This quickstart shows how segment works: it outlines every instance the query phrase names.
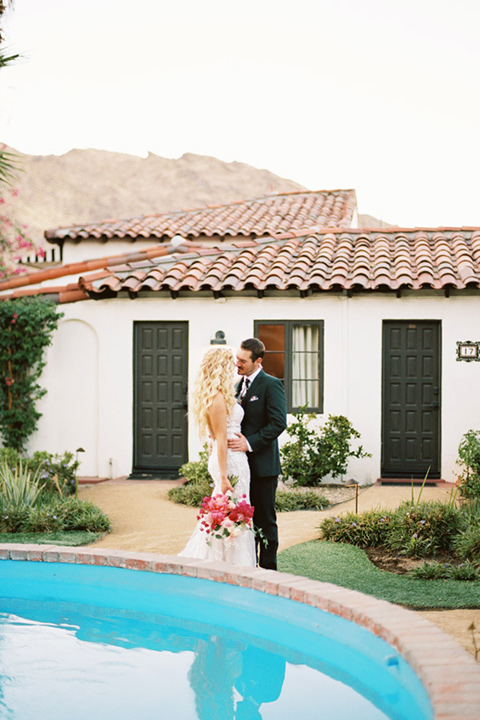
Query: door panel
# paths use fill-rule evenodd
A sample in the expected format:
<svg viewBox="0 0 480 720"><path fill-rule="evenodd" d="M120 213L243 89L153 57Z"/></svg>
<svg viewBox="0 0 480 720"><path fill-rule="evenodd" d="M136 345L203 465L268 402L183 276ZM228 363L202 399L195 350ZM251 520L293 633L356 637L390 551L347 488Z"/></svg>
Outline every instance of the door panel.
<svg viewBox="0 0 480 720"><path fill-rule="evenodd" d="M166 477L175 477L180 466L187 461L188 447L187 406L188 350L188 323L152 322L137 322L134 327L134 474L153 474Z"/></svg>
<svg viewBox="0 0 480 720"><path fill-rule="evenodd" d="M427 472L431 478L440 477L440 323L433 321L385 321L383 328L382 428L382 477L415 478L424 477Z"/></svg>

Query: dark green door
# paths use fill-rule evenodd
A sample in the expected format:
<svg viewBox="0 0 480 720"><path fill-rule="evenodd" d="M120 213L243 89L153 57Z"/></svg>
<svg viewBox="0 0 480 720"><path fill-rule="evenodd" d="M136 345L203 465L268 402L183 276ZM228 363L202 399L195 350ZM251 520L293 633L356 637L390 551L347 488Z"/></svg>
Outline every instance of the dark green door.
<svg viewBox="0 0 480 720"><path fill-rule="evenodd" d="M188 444L187 439L187 389L188 367L188 322L137 322L134 326L134 466L132 476L154 475L166 477L176 477L178 468L187 461Z"/></svg>
<svg viewBox="0 0 480 720"><path fill-rule="evenodd" d="M430 478L440 478L440 323L433 321L385 321L383 327L382 434L382 478L423 478L427 472Z"/></svg>

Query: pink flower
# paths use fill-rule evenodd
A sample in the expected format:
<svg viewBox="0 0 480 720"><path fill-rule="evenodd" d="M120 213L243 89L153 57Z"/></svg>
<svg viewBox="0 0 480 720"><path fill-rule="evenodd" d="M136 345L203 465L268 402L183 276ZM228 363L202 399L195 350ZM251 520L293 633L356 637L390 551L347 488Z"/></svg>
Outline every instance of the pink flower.
<svg viewBox="0 0 480 720"><path fill-rule="evenodd" d="M216 494L218 495L204 498L198 516L200 523L200 529L218 539L224 538L228 539L236 536L245 529L252 529L252 523L251 519L253 515L254 509L246 500L246 494L240 499L224 494Z"/></svg>

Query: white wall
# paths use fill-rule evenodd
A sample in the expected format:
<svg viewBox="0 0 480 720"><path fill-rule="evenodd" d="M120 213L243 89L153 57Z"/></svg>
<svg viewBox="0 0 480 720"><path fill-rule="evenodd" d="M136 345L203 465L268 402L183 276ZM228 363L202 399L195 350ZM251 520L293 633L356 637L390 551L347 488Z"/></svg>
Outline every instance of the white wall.
<svg viewBox="0 0 480 720"><path fill-rule="evenodd" d="M86 451L78 455L82 463L79 471L80 475L96 475L98 466L98 448L99 434L98 411L99 396L98 379L99 349L98 337L94 328L83 320L71 318L61 320L54 337L54 345L47 350L47 364L40 382L41 386L49 389L37 406L42 415L39 432L35 433L30 442L30 450L46 450L50 452L62 454L66 451L75 452L81 447Z"/></svg>
<svg viewBox="0 0 480 720"><path fill-rule="evenodd" d="M39 407L44 415L31 444L32 448L53 451L74 450L80 445L85 448L80 475L127 476L132 470L133 435L133 321L189 321L190 383L192 388L199 361L217 330L223 330L230 345L236 347L242 339L253 335L253 320L284 319L324 319L325 325L324 414L345 414L361 434L361 442L373 458L352 461L346 477L370 484L380 476L382 331L382 320L440 320L442 324L442 441L441 472L444 480L455 481L455 463L460 436L469 428L480 428L480 363L456 362L456 340L480 340L480 326L477 321L480 296L475 294L446 298L431 291L420 296L365 295L348 298L342 295L317 295L302 299L297 296L262 298L251 297L218 299L195 297L172 299L154 294L139 298L81 302L61 307L65 315L48 354L48 365L41 382L49 391ZM189 424L190 459L196 459L200 447L195 428Z"/></svg>

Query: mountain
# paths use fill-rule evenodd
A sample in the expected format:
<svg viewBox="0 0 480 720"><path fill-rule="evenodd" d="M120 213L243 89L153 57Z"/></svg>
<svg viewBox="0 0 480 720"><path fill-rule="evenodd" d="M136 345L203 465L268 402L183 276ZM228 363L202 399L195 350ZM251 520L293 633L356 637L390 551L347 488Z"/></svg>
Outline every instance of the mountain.
<svg viewBox="0 0 480 720"><path fill-rule="evenodd" d="M126 218L141 215L200 207L210 203L219 204L256 197L275 192L290 192L306 189L299 184L240 162L227 163L212 157L187 154L178 159L167 159L151 154L144 158L123 154L91 149L81 150L75 149L63 155L34 156L17 153L21 170L14 181L19 195L11 202L16 221L28 225L28 233L35 242L44 243L43 233L46 229L114 218Z"/></svg>
<svg viewBox="0 0 480 720"><path fill-rule="evenodd" d="M17 222L28 225L27 233L36 243L47 245L42 234L48 229L114 218L123 218L199 207L209 204L220 204L275 193L301 191L307 188L290 180L282 178L264 169L258 169L240 162L227 163L215 158L188 153L177 159L168 159L152 154L145 158L124 154L92 149L74 149L63 155L33 156L16 152L21 170L14 181L19 194L12 201L12 211ZM388 227L388 224L367 215L359 217L361 226Z"/></svg>

